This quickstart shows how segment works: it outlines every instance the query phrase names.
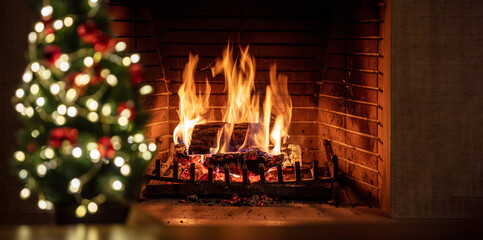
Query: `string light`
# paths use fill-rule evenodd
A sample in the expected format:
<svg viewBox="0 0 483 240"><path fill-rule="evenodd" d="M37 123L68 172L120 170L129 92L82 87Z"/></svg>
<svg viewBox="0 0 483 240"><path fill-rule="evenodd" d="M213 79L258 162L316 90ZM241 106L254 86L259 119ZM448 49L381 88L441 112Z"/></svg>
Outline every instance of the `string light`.
<svg viewBox="0 0 483 240"><path fill-rule="evenodd" d="M148 161L149 160L152 158L152 153L148 151L142 153L142 158L143 156L144 160Z"/></svg>
<svg viewBox="0 0 483 240"><path fill-rule="evenodd" d="M39 63L37 62L33 62L31 65L31 69L34 73L35 72L39 71L40 67Z"/></svg>
<svg viewBox="0 0 483 240"><path fill-rule="evenodd" d="M98 107L98 102L93 99L88 99L86 102L86 104L89 110L94 111L96 111Z"/></svg>
<svg viewBox="0 0 483 240"><path fill-rule="evenodd" d="M64 24L67 28L68 27L72 26L73 22L73 18L71 17L67 17L65 18L64 19Z"/></svg>
<svg viewBox="0 0 483 240"><path fill-rule="evenodd" d="M115 49L117 52L121 52L125 50L127 46L125 42L121 41L119 42L115 45Z"/></svg>
<svg viewBox="0 0 483 240"><path fill-rule="evenodd" d="M122 60L122 64L127 67L131 64L131 60L130 57L124 57Z"/></svg>
<svg viewBox="0 0 483 240"><path fill-rule="evenodd" d="M124 165L125 161L122 157L119 156L114 159L114 164L118 167L120 167Z"/></svg>
<svg viewBox="0 0 483 240"><path fill-rule="evenodd" d="M46 69L43 67L41 67L41 76L45 79L49 79L51 76L51 71L47 69Z"/></svg>
<svg viewBox="0 0 483 240"><path fill-rule="evenodd" d="M134 63L138 63L140 60L140 55L137 53L133 54L130 56L130 58L131 62Z"/></svg>
<svg viewBox="0 0 483 240"><path fill-rule="evenodd" d="M67 113L67 109L66 105L62 104L57 107L57 112L61 115L65 115Z"/></svg>
<svg viewBox="0 0 483 240"><path fill-rule="evenodd" d="M87 145L87 150L90 151L98 148L98 144L93 142L89 142Z"/></svg>
<svg viewBox="0 0 483 240"><path fill-rule="evenodd" d="M28 71L24 73L22 77L23 81L27 83L29 83L32 79L32 73Z"/></svg>
<svg viewBox="0 0 483 240"><path fill-rule="evenodd" d="M72 106L71 106L69 107L68 107L67 111L67 115L70 117L75 117L77 115L77 111L78 112L76 107Z"/></svg>
<svg viewBox="0 0 483 240"><path fill-rule="evenodd" d="M87 208L89 212L89 213L93 214L91 213L96 213L98 209L98 205L94 202L90 202L87 206Z"/></svg>
<svg viewBox="0 0 483 240"><path fill-rule="evenodd" d="M81 182L78 178L76 178L72 179L69 183L69 187L68 188L69 192L73 193L77 193L80 190Z"/></svg>
<svg viewBox="0 0 483 240"><path fill-rule="evenodd" d="M44 30L44 24L42 22L38 22L34 25L36 26L34 27L36 32L40 33L41 32Z"/></svg>
<svg viewBox="0 0 483 240"><path fill-rule="evenodd" d="M108 78L106 77L110 74L110 70L106 68L105 68L101 70L100 74L102 78Z"/></svg>
<svg viewBox="0 0 483 240"><path fill-rule="evenodd" d="M21 169L18 174L19 178L22 179L22 180L27 178L28 174L28 173L25 169Z"/></svg>
<svg viewBox="0 0 483 240"><path fill-rule="evenodd" d="M131 171L131 169L129 165L125 164L126 165L123 165L120 169L121 174L124 176L129 176Z"/></svg>
<svg viewBox="0 0 483 240"><path fill-rule="evenodd" d="M39 164L41 165L38 165L36 169L37 171L37 175L40 177L46 176L45 175L47 171L47 169L45 165L43 164Z"/></svg>
<svg viewBox="0 0 483 240"><path fill-rule="evenodd" d="M150 85L146 85L142 87L141 87L139 91L140 94L142 95L146 95L152 93L154 90L152 86Z"/></svg>
<svg viewBox="0 0 483 240"><path fill-rule="evenodd" d="M90 157L92 162L95 163L97 163L100 159L100 152L96 149L94 149L90 151L89 156Z"/></svg>
<svg viewBox="0 0 483 240"><path fill-rule="evenodd" d="M45 103L45 98L41 97L39 97L38 99L37 97L36 104L39 106L43 106Z"/></svg>
<svg viewBox="0 0 483 240"><path fill-rule="evenodd" d="M47 208L47 202L44 200L42 199L38 201L38 207L43 210Z"/></svg>
<svg viewBox="0 0 483 240"><path fill-rule="evenodd" d="M29 106L29 108L28 106L25 110L25 112L28 117L32 117L34 114L34 110L33 108Z"/></svg>
<svg viewBox="0 0 483 240"><path fill-rule="evenodd" d="M157 148L155 143L150 143L148 147L148 149L152 152L156 151L156 147Z"/></svg>
<svg viewBox="0 0 483 240"><path fill-rule="evenodd" d="M82 155L82 149L78 147L75 147L72 151L72 155L76 158L80 158Z"/></svg>
<svg viewBox="0 0 483 240"><path fill-rule="evenodd" d="M33 32L30 32L28 36L28 41L32 44L34 44L36 42L37 38L37 33Z"/></svg>
<svg viewBox="0 0 483 240"><path fill-rule="evenodd" d="M21 199L25 199L29 198L31 194L31 190L27 188L23 188L20 192L20 197Z"/></svg>
<svg viewBox="0 0 483 240"><path fill-rule="evenodd" d="M87 211L85 206L83 205L81 205L77 207L75 213L76 217L81 218L82 218L86 215Z"/></svg>
<svg viewBox="0 0 483 240"><path fill-rule="evenodd" d="M55 35L53 33L49 33L51 34L48 34L45 38L46 43L52 43L55 39Z"/></svg>
<svg viewBox="0 0 483 240"><path fill-rule="evenodd" d="M30 93L34 95L38 94L39 92L39 85L37 84L32 84L30 88Z"/></svg>
<svg viewBox="0 0 483 240"><path fill-rule="evenodd" d="M83 59L85 60L83 61L85 66L87 67L91 67L93 65L94 61L95 60L91 57L89 56Z"/></svg>
<svg viewBox="0 0 483 240"><path fill-rule="evenodd" d="M121 183L119 180L115 180L114 182L113 180L112 187L113 189L117 191L121 190L123 187L122 181Z"/></svg>
<svg viewBox="0 0 483 240"><path fill-rule="evenodd" d="M123 116L121 116L120 118L119 116L118 123L119 125L124 127L128 125L129 121L127 120L129 119Z"/></svg>
<svg viewBox="0 0 483 240"><path fill-rule="evenodd" d="M72 88L68 90L66 94L65 99L67 102L71 102L75 101L75 100L77 97L77 93L75 89Z"/></svg>
<svg viewBox="0 0 483 240"><path fill-rule="evenodd" d="M138 134L135 134L133 138L134 142L139 143L143 141L144 141L144 135L140 133L136 133Z"/></svg>
<svg viewBox="0 0 483 240"><path fill-rule="evenodd" d="M94 123L98 121L99 119L99 115L95 112L89 112L87 115L87 119L92 122Z"/></svg>
<svg viewBox="0 0 483 240"><path fill-rule="evenodd" d="M52 6L48 5L44 6L41 10L41 14L43 17L47 17L51 15L53 13L53 9Z"/></svg>
<svg viewBox="0 0 483 240"><path fill-rule="evenodd" d="M60 63L60 70L64 72L68 71L69 67L70 69L70 64L68 62L64 61Z"/></svg>
<svg viewBox="0 0 483 240"><path fill-rule="evenodd" d="M24 110L24 105L21 103L19 103L15 105L15 107L16 111L22 114L24 114L25 108Z"/></svg>
<svg viewBox="0 0 483 240"><path fill-rule="evenodd" d="M146 152L148 149L147 145L145 143L141 143L138 148L139 151L142 152Z"/></svg>
<svg viewBox="0 0 483 240"><path fill-rule="evenodd" d="M38 130L34 130L31 132L31 136L34 138L37 138L39 135L40 134Z"/></svg>
<svg viewBox="0 0 483 240"><path fill-rule="evenodd" d="M94 7L97 5L98 0L89 0L88 2L89 6L93 8Z"/></svg>
<svg viewBox="0 0 483 240"><path fill-rule="evenodd" d="M112 113L112 109L110 105L111 104L106 104L102 107L101 111L104 116L108 116Z"/></svg>
<svg viewBox="0 0 483 240"><path fill-rule="evenodd" d="M127 117L125 118L130 118L131 116L131 110L127 109L125 109L121 111L120 116Z"/></svg>
<svg viewBox="0 0 483 240"><path fill-rule="evenodd" d="M22 162L25 160L25 154L21 151L17 151L14 153L14 157L17 161Z"/></svg>
<svg viewBox="0 0 483 240"><path fill-rule="evenodd" d="M116 150L120 150L122 145L121 144L121 138L118 136L114 136L111 138L111 142L112 144L114 149Z"/></svg>
<svg viewBox="0 0 483 240"><path fill-rule="evenodd" d="M106 81L109 85L114 86L116 86L118 81L116 76L115 76L111 74L110 74L106 77Z"/></svg>
<svg viewBox="0 0 483 240"><path fill-rule="evenodd" d="M51 159L55 156L55 153L51 147L47 147L44 151L44 154L46 158Z"/></svg>
<svg viewBox="0 0 483 240"><path fill-rule="evenodd" d="M56 20L55 22L54 20L53 26L55 30L59 30L63 27L63 23L62 20Z"/></svg>
<svg viewBox="0 0 483 240"><path fill-rule="evenodd" d="M57 125L61 126L65 124L66 122L66 118L63 116L59 116L55 118L55 121Z"/></svg>

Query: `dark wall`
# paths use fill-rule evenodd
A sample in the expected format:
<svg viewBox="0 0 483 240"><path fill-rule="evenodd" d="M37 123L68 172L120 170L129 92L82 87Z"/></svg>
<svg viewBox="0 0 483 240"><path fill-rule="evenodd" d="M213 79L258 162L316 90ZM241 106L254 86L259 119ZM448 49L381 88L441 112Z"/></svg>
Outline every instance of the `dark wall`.
<svg viewBox="0 0 483 240"><path fill-rule="evenodd" d="M463 217L482 216L483 190L483 147L482 140L483 106L481 97L483 90L483 70L482 66L483 54L483 2L467 0L455 1L408 0L406 1L392 1L391 111L391 210L392 217Z"/></svg>
<svg viewBox="0 0 483 240"><path fill-rule="evenodd" d="M24 201L19 198L19 193L21 186L16 178L11 172L10 166L9 162L14 149L14 135L15 129L19 127L17 119L17 114L11 104L11 99L18 84L20 83L23 72L27 64L24 57L27 47L27 35L33 28L33 18L30 6L28 1L13 1L1 0L0 5L0 51L1 55L0 60L1 77L0 98L0 129L1 134L0 141L0 224L39 223L44 223L50 221L49 215L45 212L38 210L35 197L31 197L28 201Z"/></svg>

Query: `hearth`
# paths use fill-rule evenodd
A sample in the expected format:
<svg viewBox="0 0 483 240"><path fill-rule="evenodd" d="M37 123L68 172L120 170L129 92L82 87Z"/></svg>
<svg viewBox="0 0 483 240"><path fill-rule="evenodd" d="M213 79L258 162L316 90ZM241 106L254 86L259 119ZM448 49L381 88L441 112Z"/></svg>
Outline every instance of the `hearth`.
<svg viewBox="0 0 483 240"><path fill-rule="evenodd" d="M306 0L289 3L278 1L145 1L138 3L110 1L119 33L119 39L127 42L130 47L140 53L145 69L146 82L154 87L154 94L141 98L153 118L146 126L146 136L158 141L159 154L146 173L148 180L143 196L151 198L195 193L201 195L264 194L276 196L335 200L333 195L338 179L352 186L371 202L383 202L383 114L383 47L384 3L376 0L350 0L314 2ZM227 73L217 68L217 59L224 59L228 41L234 63L244 63L245 71L240 72L245 78L254 75L248 93L259 96L258 101L247 100L248 107L258 106L259 119L227 119L226 112L230 111ZM286 76L285 85L291 100L289 124L283 125L277 140L267 140L262 144L247 146L246 134L255 129L270 134L276 125L277 115L272 112L271 121L264 121L263 107L265 99L272 94L265 89L278 83L278 76ZM204 121L196 123L183 133L176 132L177 127L195 118L180 114L180 90L186 82L183 78L188 62L193 73L192 86L186 87L196 90L187 99L197 99L199 104L191 108L201 107ZM254 58L253 72L248 71L250 60L242 60L248 54ZM271 69L273 64L277 65L275 78ZM282 113L281 122L288 117ZM197 65L192 62L197 54ZM185 142L189 134L191 143ZM277 141L279 151L274 150ZM299 154L296 161L293 152Z"/></svg>

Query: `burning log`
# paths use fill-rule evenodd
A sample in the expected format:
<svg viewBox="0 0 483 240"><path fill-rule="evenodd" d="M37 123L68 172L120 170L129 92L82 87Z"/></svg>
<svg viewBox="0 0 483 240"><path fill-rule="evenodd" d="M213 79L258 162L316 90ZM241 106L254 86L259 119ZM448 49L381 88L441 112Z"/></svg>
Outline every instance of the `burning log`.
<svg viewBox="0 0 483 240"><path fill-rule="evenodd" d="M230 123L218 122L210 123L195 125L192 134L191 144L189 148L189 154L209 154L211 148L217 148L218 132ZM242 146L248 133L250 126L257 127L261 124L247 123L236 123L233 127L233 132L230 139L230 146L235 150ZM222 140L225 136L221 136Z"/></svg>

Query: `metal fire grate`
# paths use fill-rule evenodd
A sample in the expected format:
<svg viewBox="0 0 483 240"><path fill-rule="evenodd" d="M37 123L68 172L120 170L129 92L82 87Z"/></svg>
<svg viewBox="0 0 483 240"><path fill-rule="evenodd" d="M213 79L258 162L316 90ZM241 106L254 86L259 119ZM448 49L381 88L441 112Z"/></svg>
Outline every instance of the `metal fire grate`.
<svg viewBox="0 0 483 240"><path fill-rule="evenodd" d="M256 182L250 182L246 162L242 165L243 173L241 182L232 182L230 178L230 169L228 165L223 166L224 177L224 181L215 181L214 164L208 165L208 178L205 180L196 180L195 173L196 163L189 164L189 179L182 179L178 177L180 169L177 160L173 160L172 163L165 163L164 166L158 158L155 162L155 167L151 174L146 175L147 182L144 194L145 198L156 198L196 194L199 196L230 196L235 193L241 196L249 196L257 194L283 198L310 199L324 200L336 205L338 203L336 194L338 186L338 157L332 153L332 149L329 141L323 140L327 158L323 167L319 167L318 160L313 160L312 164L311 173L312 177L308 179L302 179L302 169L300 163L296 162L292 168L287 168L289 173L292 169L296 179L292 181L285 181L281 163L276 166L277 172L277 181L267 181L264 174L260 174L260 180ZM172 174L167 175L163 174L161 168L172 168ZM259 163L259 171L264 172L265 167L263 163Z"/></svg>

